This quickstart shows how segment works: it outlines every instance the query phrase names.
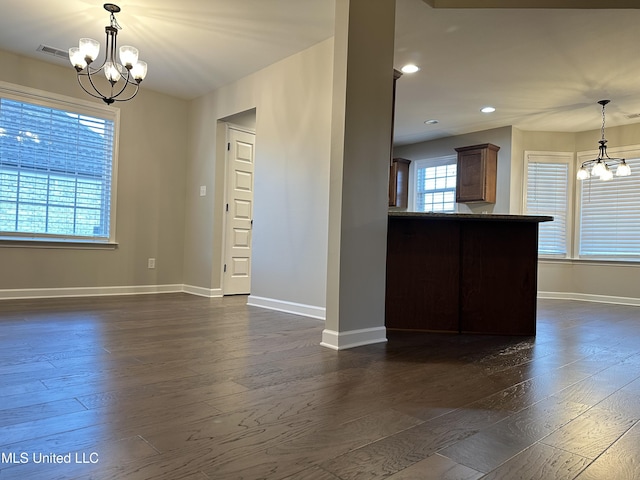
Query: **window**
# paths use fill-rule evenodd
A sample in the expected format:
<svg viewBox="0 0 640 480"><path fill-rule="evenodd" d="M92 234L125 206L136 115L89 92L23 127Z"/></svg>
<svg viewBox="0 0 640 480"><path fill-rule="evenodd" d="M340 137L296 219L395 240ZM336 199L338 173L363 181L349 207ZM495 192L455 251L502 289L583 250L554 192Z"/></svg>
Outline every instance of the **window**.
<svg viewBox="0 0 640 480"><path fill-rule="evenodd" d="M640 150L627 148L628 149L613 149L609 151L610 156L625 157L632 171L632 175L628 177L616 177L609 181L602 181L597 178L592 178L578 182L579 204L579 258L631 260L640 261ZM579 162L593 158L589 155L579 155Z"/></svg>
<svg viewBox="0 0 640 480"><path fill-rule="evenodd" d="M454 212L456 209L456 170L457 172L456 155L436 159L420 160L415 162L414 207L415 211L422 212Z"/></svg>
<svg viewBox="0 0 640 480"><path fill-rule="evenodd" d="M113 242L112 197L115 191L111 181L115 163L114 151L117 111L58 97L44 99L44 93L4 84L0 86L0 235L4 238L89 241L98 242Z"/></svg>
<svg viewBox="0 0 640 480"><path fill-rule="evenodd" d="M538 253L543 256L555 256L566 257L568 253L568 231L570 208L570 166L573 160L573 153L525 152L526 172L525 214L553 216L555 221L539 223Z"/></svg>

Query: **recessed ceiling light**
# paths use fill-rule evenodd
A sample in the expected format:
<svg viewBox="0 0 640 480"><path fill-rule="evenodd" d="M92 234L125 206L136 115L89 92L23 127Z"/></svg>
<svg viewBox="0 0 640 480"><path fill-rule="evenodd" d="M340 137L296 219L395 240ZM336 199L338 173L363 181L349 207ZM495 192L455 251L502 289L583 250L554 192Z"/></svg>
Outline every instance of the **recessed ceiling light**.
<svg viewBox="0 0 640 480"><path fill-rule="evenodd" d="M492 113L496 111L495 107L490 106L486 106L481 109L482 114L483 113Z"/></svg>
<svg viewBox="0 0 640 480"><path fill-rule="evenodd" d="M439 121L435 119L431 119L424 122L424 123L428 125L432 125L440 123L439 122Z"/></svg>
<svg viewBox="0 0 640 480"><path fill-rule="evenodd" d="M413 64L407 64L401 68L401 71L404 73L409 73L407 74L414 73L420 70L421 69L417 66Z"/></svg>

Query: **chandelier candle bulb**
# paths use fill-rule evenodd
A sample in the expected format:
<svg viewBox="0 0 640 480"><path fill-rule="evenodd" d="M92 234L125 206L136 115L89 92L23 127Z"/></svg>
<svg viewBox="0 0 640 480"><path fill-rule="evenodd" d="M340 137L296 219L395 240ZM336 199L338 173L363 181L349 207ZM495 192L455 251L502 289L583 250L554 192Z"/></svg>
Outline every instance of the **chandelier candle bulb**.
<svg viewBox="0 0 640 480"><path fill-rule="evenodd" d="M117 64L113 64L112 62L106 62L104 66L104 72L107 79L113 84L114 84L120 80L121 76L120 72L118 71Z"/></svg>
<svg viewBox="0 0 640 480"><path fill-rule="evenodd" d="M591 175L596 176L601 176L605 171L606 170L605 165L602 161L598 160L593 167L591 173Z"/></svg>
<svg viewBox="0 0 640 480"><path fill-rule="evenodd" d="M617 168L616 171L616 176L630 176L631 174L631 170L629 166L624 159L621 163Z"/></svg>
<svg viewBox="0 0 640 480"><path fill-rule="evenodd" d="M121 63L129 70L138 63L138 56L139 55L138 51L135 47L129 46L122 46L119 51Z"/></svg>
<svg viewBox="0 0 640 480"><path fill-rule="evenodd" d="M147 63L143 61L139 61L132 67L131 71L131 75L132 74L137 83L139 83L145 78L147 71Z"/></svg>
<svg viewBox="0 0 640 480"><path fill-rule="evenodd" d="M87 64L86 60L79 47L73 47L69 49L69 57L72 65L75 67L78 72L86 68Z"/></svg>
<svg viewBox="0 0 640 480"><path fill-rule="evenodd" d="M79 49L81 53L87 64L91 63L98 57L100 49L100 45L98 41L90 38L81 38L79 42Z"/></svg>
<svg viewBox="0 0 640 480"><path fill-rule="evenodd" d="M577 177L580 180L584 180L589 178L590 177L590 173L589 172L586 168L582 167L578 170Z"/></svg>

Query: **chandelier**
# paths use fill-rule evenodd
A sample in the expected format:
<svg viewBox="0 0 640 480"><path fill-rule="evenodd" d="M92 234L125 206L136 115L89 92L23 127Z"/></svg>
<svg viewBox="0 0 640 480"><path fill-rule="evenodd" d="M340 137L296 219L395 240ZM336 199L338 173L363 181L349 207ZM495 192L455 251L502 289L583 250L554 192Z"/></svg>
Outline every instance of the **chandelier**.
<svg viewBox="0 0 640 480"><path fill-rule="evenodd" d="M120 63L116 62L117 40L117 33L121 28L116 21L115 14L121 11L120 7L114 4L107 3L102 6L110 13L110 25L105 27L106 37L105 59L101 65L95 69L92 64L96 59L100 50L100 43L90 38L80 38L79 47L73 47L69 49L69 58L77 73L78 82L84 91L95 98L100 98L108 105L118 101L125 101L130 100L138 94L139 85L145 77L147 72L147 63L138 60L138 50L131 46L122 46L119 50ZM104 94L97 86L93 76L102 71L110 85Z"/></svg>
<svg viewBox="0 0 640 480"><path fill-rule="evenodd" d="M611 180L614 176L610 168L617 164L616 172L616 176L630 176L631 170L624 158L611 158L607 153L606 139L604 134L605 128L605 107L611 100L601 100L597 103L602 106L602 116L601 139L599 142L599 152L597 158L583 162L577 174L577 179L582 180L587 179L592 176L597 176L604 181Z"/></svg>

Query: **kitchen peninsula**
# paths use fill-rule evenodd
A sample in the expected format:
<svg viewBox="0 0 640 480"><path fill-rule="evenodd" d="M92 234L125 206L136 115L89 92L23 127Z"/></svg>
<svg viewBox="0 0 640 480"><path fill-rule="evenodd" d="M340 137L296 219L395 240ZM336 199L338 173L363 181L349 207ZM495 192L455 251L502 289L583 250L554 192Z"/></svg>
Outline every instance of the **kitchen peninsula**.
<svg viewBox="0 0 640 480"><path fill-rule="evenodd" d="M554 220L549 216L474 214L450 214L403 212L389 212L388 224L386 298L386 328L393 329L446 332L515 335L535 335L536 330L538 223Z"/></svg>

